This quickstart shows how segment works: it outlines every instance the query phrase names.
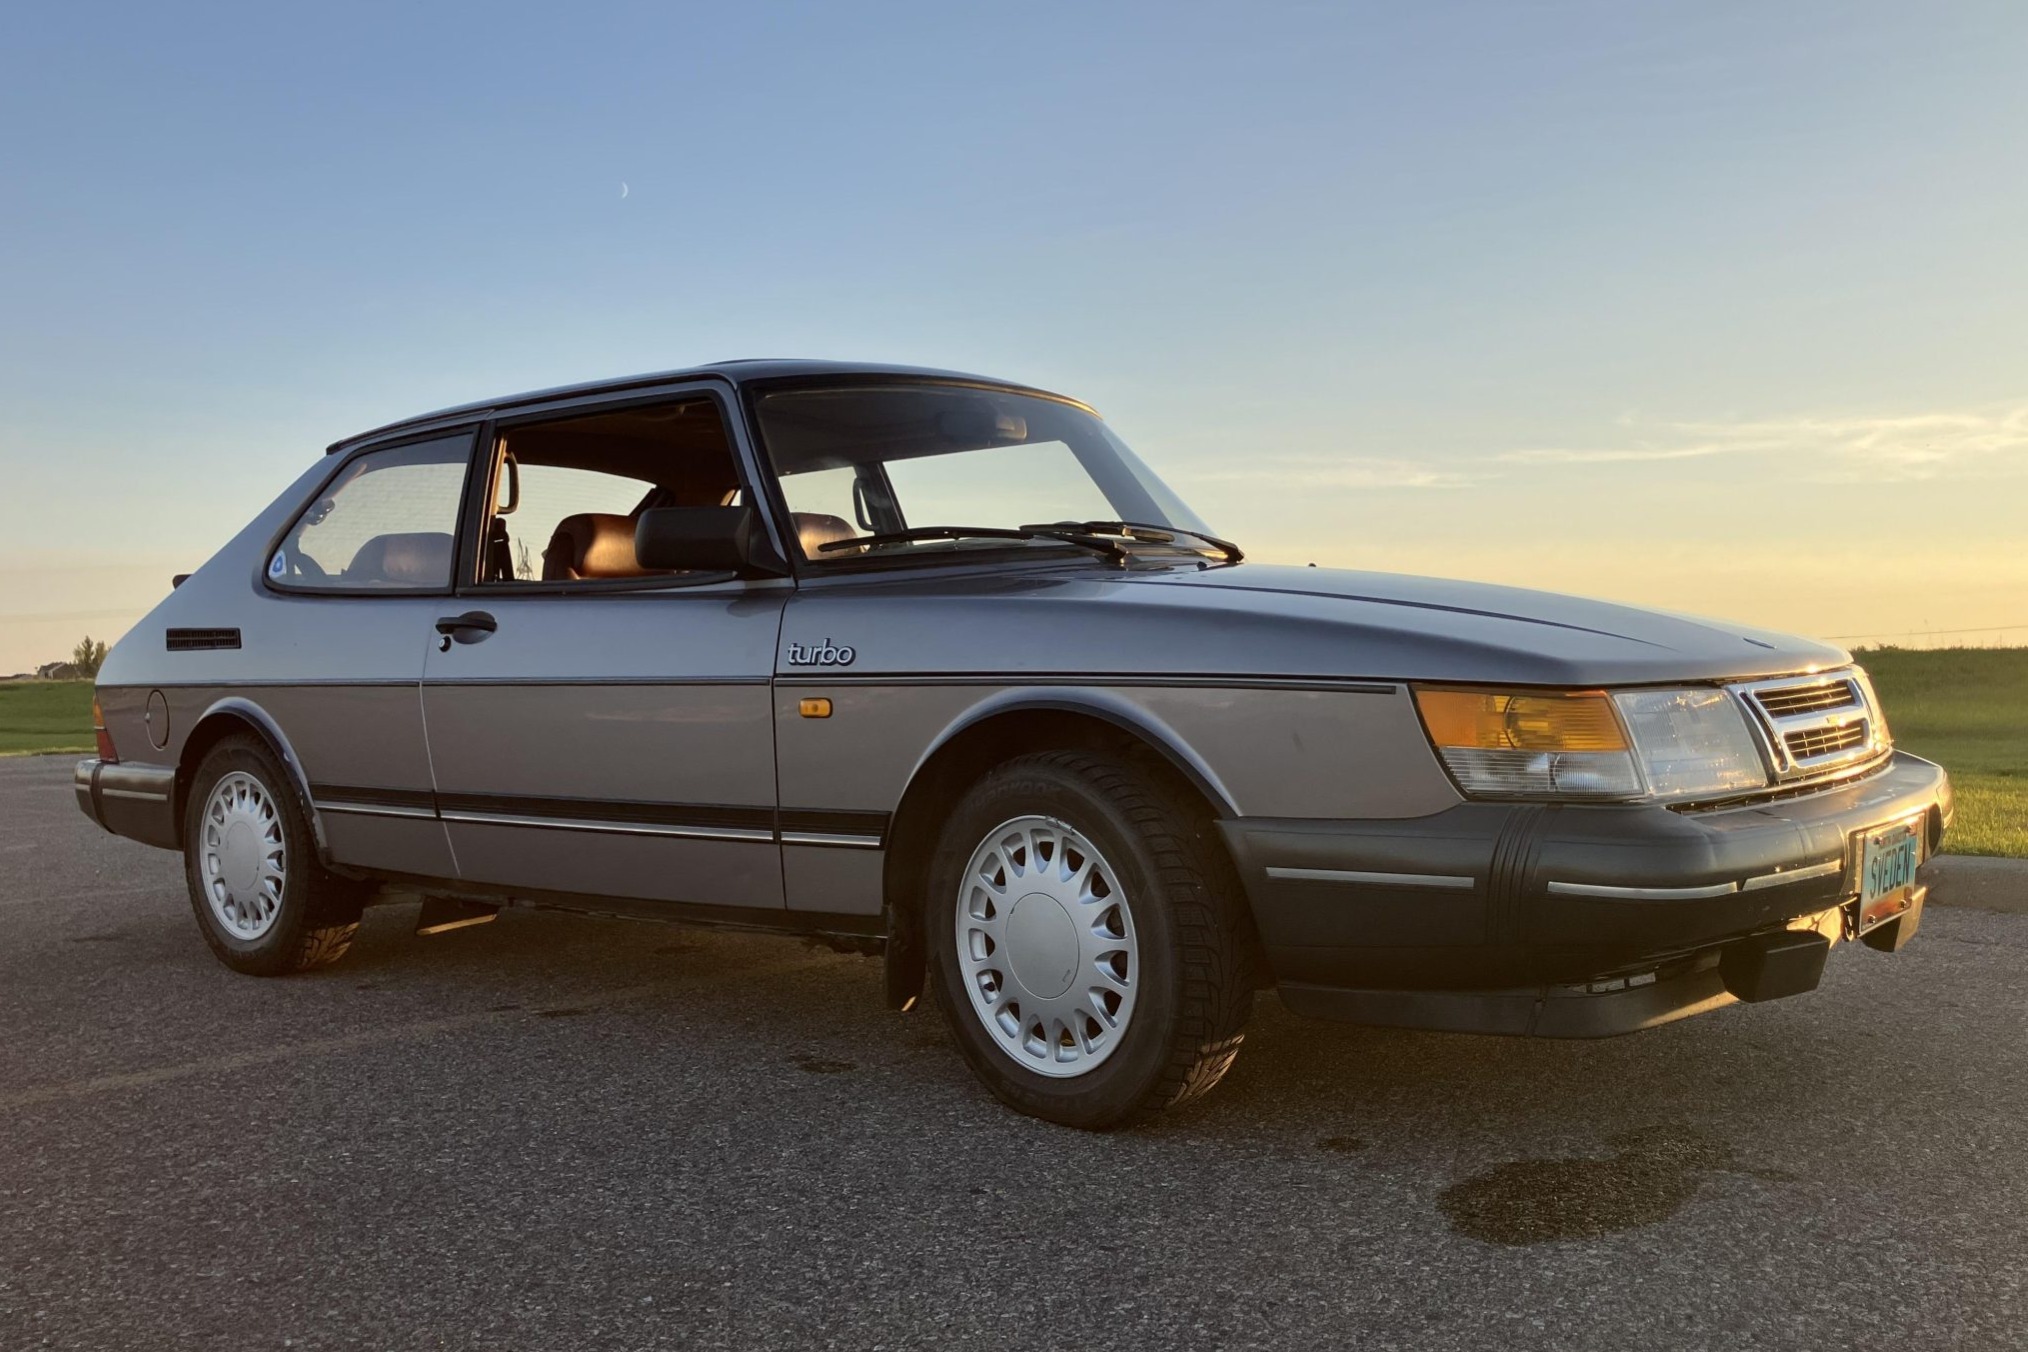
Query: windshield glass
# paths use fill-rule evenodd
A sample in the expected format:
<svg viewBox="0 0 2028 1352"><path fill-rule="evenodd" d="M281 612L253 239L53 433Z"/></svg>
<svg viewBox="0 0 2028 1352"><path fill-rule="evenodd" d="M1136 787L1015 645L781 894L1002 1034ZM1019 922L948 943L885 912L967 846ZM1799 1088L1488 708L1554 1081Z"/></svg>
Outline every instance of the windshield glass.
<svg viewBox="0 0 2028 1352"><path fill-rule="evenodd" d="M1013 528L1044 523L1121 520L1204 533L1209 529L1094 415L1068 403L1004 391L933 385L791 390L763 395L757 402L759 430L794 521L805 556L822 562L862 557L861 550L820 551L825 543L932 528ZM1025 547L1019 541L938 539L900 542L890 548L905 551Z"/></svg>

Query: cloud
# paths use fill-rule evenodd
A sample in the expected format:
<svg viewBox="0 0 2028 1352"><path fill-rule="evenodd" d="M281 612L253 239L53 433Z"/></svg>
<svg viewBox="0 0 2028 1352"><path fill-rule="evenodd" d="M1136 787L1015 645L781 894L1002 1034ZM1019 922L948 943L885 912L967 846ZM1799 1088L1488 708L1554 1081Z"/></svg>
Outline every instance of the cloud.
<svg viewBox="0 0 2028 1352"><path fill-rule="evenodd" d="M1223 484L1275 482L1296 484L1306 488L1371 489L1449 489L1469 486L1479 477L1475 474L1403 458L1310 456L1306 457L1266 457L1249 460L1244 468L1195 472L1177 472L1166 476L1176 481L1197 484Z"/></svg>
<svg viewBox="0 0 2028 1352"><path fill-rule="evenodd" d="M1526 468L1662 464L1731 457L1755 459L1757 471L1788 482L1869 483L1926 480L1968 475L2005 478L2028 476L2028 401L1966 410L1892 415L1812 416L1730 421L1650 421L1631 416L1618 420L1619 438L1588 445L1529 447L1467 457L1280 455L1250 459L1242 466L1192 471L1179 468L1169 476L1180 484L1208 486L1273 484L1311 490L1456 490L1511 478Z"/></svg>
<svg viewBox="0 0 2028 1352"><path fill-rule="evenodd" d="M1778 456L1786 459L1793 478L1875 481L1929 479L1965 471L2008 474L2028 472L2028 403L1959 412L1940 412L1895 416L1803 417L1729 422L1670 422L1644 426L1634 419L1621 424L1638 435L1618 445L1516 449L1492 456L1493 462L1514 465L1582 465L1676 461L1721 456Z"/></svg>

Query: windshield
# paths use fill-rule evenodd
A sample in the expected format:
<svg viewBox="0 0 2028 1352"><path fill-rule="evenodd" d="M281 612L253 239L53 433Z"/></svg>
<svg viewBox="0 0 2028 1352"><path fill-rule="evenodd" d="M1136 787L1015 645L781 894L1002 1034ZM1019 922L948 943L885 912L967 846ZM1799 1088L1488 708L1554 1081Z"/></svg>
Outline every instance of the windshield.
<svg viewBox="0 0 2028 1352"><path fill-rule="evenodd" d="M1095 415L1065 402L1002 391L925 384L786 391L763 395L757 402L757 424L807 558L828 562L864 556L861 550L824 551L821 546L867 536L970 527L1004 530L1041 523L1121 520L1208 534L1208 528ZM939 538L896 541L886 553L1062 546L1061 542Z"/></svg>

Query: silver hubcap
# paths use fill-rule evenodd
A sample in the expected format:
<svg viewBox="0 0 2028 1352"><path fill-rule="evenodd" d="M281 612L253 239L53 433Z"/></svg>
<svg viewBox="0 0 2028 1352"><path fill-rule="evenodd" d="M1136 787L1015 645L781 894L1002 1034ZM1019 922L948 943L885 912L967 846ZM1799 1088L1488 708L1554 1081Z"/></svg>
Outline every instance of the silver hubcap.
<svg viewBox="0 0 2028 1352"><path fill-rule="evenodd" d="M1092 1071L1117 1049L1132 1016L1138 983L1138 953L1129 902L1110 866L1088 840L1060 820L1026 815L995 827L972 853L956 904L955 927L960 970L974 1011L998 1047L1015 1062L1039 1074L1066 1079Z"/></svg>
<svg viewBox="0 0 2028 1352"><path fill-rule="evenodd" d="M285 842L279 811L265 785L247 773L235 771L220 779L207 799L201 821L200 862L204 894L214 916L229 934L240 940L257 940L273 927L281 906L287 866Z"/></svg>

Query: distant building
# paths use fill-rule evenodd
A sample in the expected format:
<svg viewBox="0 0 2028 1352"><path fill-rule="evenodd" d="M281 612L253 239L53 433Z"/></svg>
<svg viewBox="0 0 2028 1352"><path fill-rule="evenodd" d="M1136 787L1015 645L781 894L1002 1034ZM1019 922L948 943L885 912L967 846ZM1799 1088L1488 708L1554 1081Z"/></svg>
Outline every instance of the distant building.
<svg viewBox="0 0 2028 1352"><path fill-rule="evenodd" d="M75 664L68 662L54 662L38 667L35 674L37 678L51 680L75 680L83 678L83 674Z"/></svg>

